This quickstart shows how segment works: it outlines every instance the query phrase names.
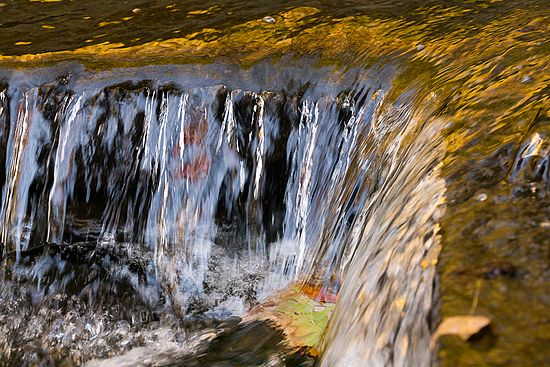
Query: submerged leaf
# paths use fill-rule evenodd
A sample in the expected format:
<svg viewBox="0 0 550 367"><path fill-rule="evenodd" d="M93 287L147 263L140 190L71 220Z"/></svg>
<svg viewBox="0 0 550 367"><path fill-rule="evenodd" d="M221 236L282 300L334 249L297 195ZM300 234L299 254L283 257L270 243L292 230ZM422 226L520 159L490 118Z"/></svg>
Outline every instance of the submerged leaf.
<svg viewBox="0 0 550 367"><path fill-rule="evenodd" d="M321 337L324 331L329 318L334 308L334 304L324 303L317 300L313 299L308 295L302 294L296 286L280 293L250 312L247 320L270 320L283 330L290 345L300 347L306 346L311 347L315 347L319 345Z"/></svg>
<svg viewBox="0 0 550 367"><path fill-rule="evenodd" d="M482 316L466 316L454 316L446 318L440 324L435 332L432 336L431 342L432 348L438 338L443 335L457 335L466 341L486 327L490 325L491 321L488 317Z"/></svg>

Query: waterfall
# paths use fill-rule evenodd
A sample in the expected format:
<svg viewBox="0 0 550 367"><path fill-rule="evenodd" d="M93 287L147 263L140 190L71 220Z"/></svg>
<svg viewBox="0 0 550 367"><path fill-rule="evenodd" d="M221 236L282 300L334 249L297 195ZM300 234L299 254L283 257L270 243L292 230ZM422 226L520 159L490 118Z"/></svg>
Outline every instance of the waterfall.
<svg viewBox="0 0 550 367"><path fill-rule="evenodd" d="M397 98L389 98L395 71L388 67L372 71L371 77L358 80L352 90L326 84L301 84L293 90L253 88L217 83L197 84L140 80L112 84L108 79L91 82L73 77L34 83L9 81L0 96L0 119L4 124L5 177L2 186L1 231L5 258L12 258L19 278L38 279L37 298L66 291L75 280L74 272L66 274L65 251L84 251L86 260L102 254L98 266L117 279L126 278L143 303L153 307L169 307L182 316L204 313L218 315L244 314L248 308L291 284L307 285L341 297L325 339L322 365L358 365L367 360L372 365L405 365L412 360L424 365L429 357L427 337L411 341L410 335L430 335L426 321L431 308L434 267L424 265L438 257L434 216L443 200L443 186L436 173L442 154L439 121L428 122L431 111L417 109L415 88ZM102 279L75 291L93 303L102 300ZM255 279L250 291L221 289L245 278ZM50 249L40 256L35 253L44 247Z"/></svg>
<svg viewBox="0 0 550 367"><path fill-rule="evenodd" d="M0 365L96 365L367 366L548 365L549 247L550 209L550 8L547 1L353 1L110 2L33 0L1 2L0 95ZM467 329L477 320L480 330L450 330L456 324Z"/></svg>

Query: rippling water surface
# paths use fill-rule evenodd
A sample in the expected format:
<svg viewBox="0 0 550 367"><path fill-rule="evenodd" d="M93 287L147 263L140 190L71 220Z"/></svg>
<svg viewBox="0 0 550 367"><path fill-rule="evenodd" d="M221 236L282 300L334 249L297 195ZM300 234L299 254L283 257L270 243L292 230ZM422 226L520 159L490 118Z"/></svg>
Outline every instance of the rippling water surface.
<svg viewBox="0 0 550 367"><path fill-rule="evenodd" d="M550 142L549 10L545 1L484 1L454 2L427 1L321 2L156 2L8 1L0 3L0 158L2 269L0 283L0 360L7 365L88 365L275 366L545 365L550 358L545 349L548 339ZM491 320L490 330L470 342L446 335L433 344L435 330L441 319L458 315L483 315Z"/></svg>

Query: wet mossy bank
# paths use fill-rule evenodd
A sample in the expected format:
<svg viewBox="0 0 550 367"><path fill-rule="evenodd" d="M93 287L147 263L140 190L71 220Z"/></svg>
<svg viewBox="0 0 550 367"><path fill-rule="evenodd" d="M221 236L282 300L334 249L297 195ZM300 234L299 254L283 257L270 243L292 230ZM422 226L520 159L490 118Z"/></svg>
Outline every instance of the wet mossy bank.
<svg viewBox="0 0 550 367"><path fill-rule="evenodd" d="M492 320L491 331L479 339L465 342L454 336L443 336L438 354L439 363L444 366L546 365L550 362L548 346L550 333L548 318L550 282L549 164L550 104L550 43L550 13L540 8L511 10L505 13L486 13L487 20L478 24L465 21L470 12L450 7L423 10L431 14L439 14L421 22L402 19L380 19L365 15L345 17L324 22L316 16L318 8L300 8L273 14L274 22L257 19L220 31L206 29L184 37L128 47L113 42L73 50L14 56L0 56L0 67L22 69L74 60L92 70L160 64L230 62L249 68L268 59L276 61L284 55L312 60L310 67L329 65L336 71L394 61L402 70L392 89L393 99L406 90L415 89L419 96L417 104L429 103L435 118L445 122L446 153L442 173L446 183L447 208L440 222L442 250L439 263L440 319L451 316L472 314L488 316Z"/></svg>

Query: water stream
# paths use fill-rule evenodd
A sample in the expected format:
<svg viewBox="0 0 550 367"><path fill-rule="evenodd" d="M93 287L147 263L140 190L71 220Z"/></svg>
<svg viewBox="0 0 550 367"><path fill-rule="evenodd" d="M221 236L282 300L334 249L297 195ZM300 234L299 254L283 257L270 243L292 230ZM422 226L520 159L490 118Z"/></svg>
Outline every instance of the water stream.
<svg viewBox="0 0 550 367"><path fill-rule="evenodd" d="M227 8L213 4L182 17L166 20L170 30L181 20L185 37L171 39L165 32L157 39L134 40L137 31L130 27L127 35L88 47L83 37L72 37L70 50L29 42L0 54L0 233L2 268L0 279L0 364L12 365L285 366L428 366L437 359L430 340L439 317L438 259L447 261L442 273L444 305L470 306L470 296L448 300L447 282L455 276L459 285L475 272L467 267L484 256L476 242L480 237L486 252L501 243L507 256L515 251L505 247L525 234L510 234L511 227L529 235L536 272L491 262L473 278L502 279L501 292L532 282L534 296L543 299L548 271L543 262L548 235L545 203L548 198L548 41L548 17L532 20L528 12L508 4L482 12L476 4L410 6L420 18L399 17L399 2L376 2L370 8L356 3L340 10L325 4L299 9L290 4L249 10L241 25L233 15L242 4ZM297 353L284 325L253 319L257 308L277 301L277 296L292 287L315 299L322 306L336 304L315 353ZM138 17L161 10L137 2L133 9L121 5L116 19L128 12ZM452 255L463 239L468 257L458 265L441 253L443 243ZM484 44L460 60L476 43L467 25L474 21ZM88 12L71 8L66 20L71 24ZM112 19L99 26L114 32L122 21ZM18 26L8 24L10 40L21 35ZM204 14L217 14L210 19L192 20ZM542 321L537 307L530 318ZM44 21L32 12L29 22ZM535 335L533 346L548 337ZM154 22L144 21L144 29L154 28ZM524 218L532 232L521 230ZM161 4L171 12L177 4ZM506 360L498 352L490 360ZM541 11L536 0L529 9ZM495 231L482 229L480 220Z"/></svg>
<svg viewBox="0 0 550 367"><path fill-rule="evenodd" d="M206 314L220 318L244 314L248 308L295 281L313 284L328 293L337 292L355 253L378 253L362 248L366 240L361 229L369 226L368 220L392 226L391 219L380 221L383 211L395 200L407 204L406 221L418 215L407 211L424 206L421 197L412 203L419 185L434 185L431 192L443 193L433 176L440 154L436 127L423 125L421 117L409 107L416 94L408 93L390 104L385 100L395 69L389 66L368 73L356 90L338 91L338 86L319 83L312 85L301 84L292 90L247 90L214 83L200 87L142 81L108 84L103 80L88 82L84 74L65 76L33 86L27 82L11 83L3 90L3 118L6 122L6 173L3 185L2 236L8 261L15 261L11 279L28 282L33 302L67 292L80 276L73 267L92 260L96 269L85 276L83 287L75 292L92 304L105 297L103 293L112 282L129 285L141 303L152 308L172 308L178 315ZM421 286L408 272L396 269L399 284L395 297L407 297L408 293L426 292L427 308L410 310L415 317L430 310L433 270ZM366 273L377 282L394 252L403 252L398 241L383 233L378 238L368 239L369 246L382 248L390 254L369 263L376 271ZM400 267L433 255L432 240L416 255L401 253ZM400 187L400 194L412 197L405 201L384 187ZM417 230L429 216L408 227ZM429 139L418 144L402 143L406 140ZM419 167L414 155L427 160ZM402 246L412 239L402 238Z"/></svg>

